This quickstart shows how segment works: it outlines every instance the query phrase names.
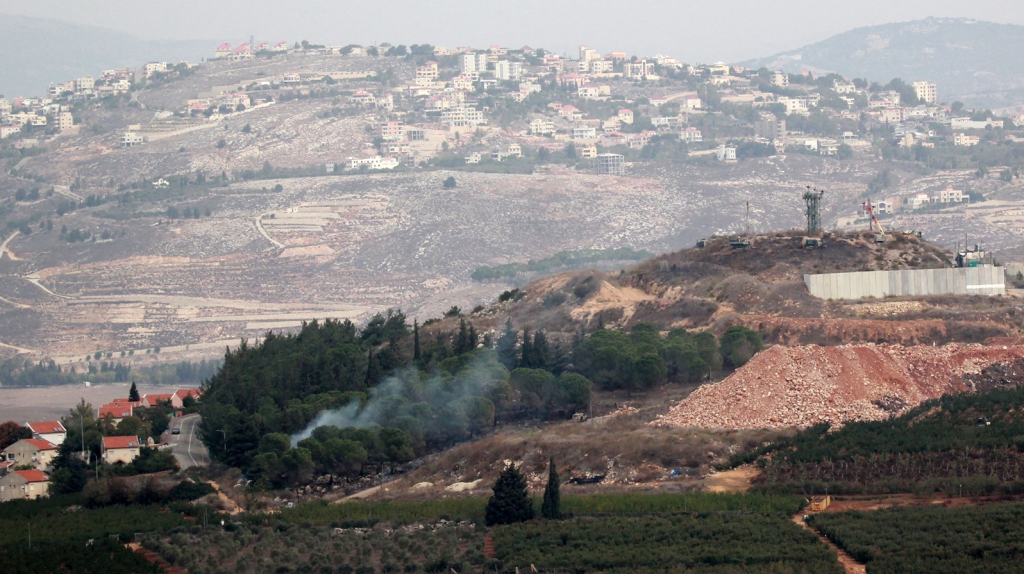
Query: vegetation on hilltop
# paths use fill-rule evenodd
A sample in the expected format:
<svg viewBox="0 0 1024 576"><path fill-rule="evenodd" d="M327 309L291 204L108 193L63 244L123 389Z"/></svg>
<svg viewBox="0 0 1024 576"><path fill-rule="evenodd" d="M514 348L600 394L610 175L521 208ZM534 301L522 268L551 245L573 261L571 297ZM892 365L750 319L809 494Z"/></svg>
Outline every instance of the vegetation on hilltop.
<svg viewBox="0 0 1024 576"><path fill-rule="evenodd" d="M472 323L460 316L458 331L414 325L411 334L400 311L378 316L360 331L350 322L327 321L306 323L297 334L284 336L271 333L254 347L245 343L227 353L223 367L206 383L201 408L204 440L217 460L243 469L266 489L309 481L316 473L350 477L400 463L489 431L496 423L535 418L566 418L590 405L592 381L604 390L643 390L668 381L683 382L701 380L709 369L721 369L723 356L738 367L760 348L760 335L739 326L727 334L722 348L713 335L675 330L664 339L653 324L639 324L629 333L601 330L587 337L579 335L573 348L548 341L545 332L516 331L509 321L500 337L481 342Z"/></svg>
<svg viewBox="0 0 1024 576"><path fill-rule="evenodd" d="M619 248L602 250L594 249L567 251L561 251L550 257L539 260L532 260L524 264L519 262L496 266L484 266L476 268L471 274L471 278L476 281L485 281L506 278L514 278L521 274L529 272L549 272L561 268L576 268L602 261L637 261L652 257L652 253L642 250L637 251L630 248Z"/></svg>

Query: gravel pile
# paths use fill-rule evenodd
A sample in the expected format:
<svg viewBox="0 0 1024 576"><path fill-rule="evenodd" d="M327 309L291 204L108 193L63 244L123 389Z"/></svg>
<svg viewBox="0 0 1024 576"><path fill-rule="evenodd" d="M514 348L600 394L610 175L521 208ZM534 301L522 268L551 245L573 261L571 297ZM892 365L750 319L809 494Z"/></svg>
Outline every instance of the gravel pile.
<svg viewBox="0 0 1024 576"><path fill-rule="evenodd" d="M964 376L980 374L983 369L996 364L1010 364L1024 357L1024 345L992 346L973 344L949 344L942 347L860 344L834 347L808 346L789 347L775 346L758 354L746 365L724 380L702 386L651 425L658 426L692 426L708 428L740 429L805 427L827 421L835 425L854 420L877 420L904 413L923 401L953 392L973 391L972 379Z"/></svg>

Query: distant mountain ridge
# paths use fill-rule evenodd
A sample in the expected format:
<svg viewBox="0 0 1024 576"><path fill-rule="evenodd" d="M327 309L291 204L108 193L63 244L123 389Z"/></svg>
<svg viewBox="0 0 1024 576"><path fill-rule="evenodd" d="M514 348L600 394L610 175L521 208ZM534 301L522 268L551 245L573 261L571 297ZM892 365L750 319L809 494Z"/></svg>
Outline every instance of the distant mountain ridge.
<svg viewBox="0 0 1024 576"><path fill-rule="evenodd" d="M918 80L927 80L936 83L940 101L947 102L961 100L969 107L1018 107L1024 104L1024 26L986 22L961 18L927 18L922 20L858 28L801 48L740 63L745 66L784 70L790 72L839 73L849 78L860 77L884 83L897 76L908 83Z"/></svg>
<svg viewBox="0 0 1024 576"><path fill-rule="evenodd" d="M145 41L125 33L104 28L74 24L57 20L34 18L0 13L0 93L9 98L16 96L42 96L51 82L64 82L83 75L97 76L102 70L123 67L137 67L149 61L177 62L183 60L196 61L212 53L215 42L206 40L164 41Z"/></svg>

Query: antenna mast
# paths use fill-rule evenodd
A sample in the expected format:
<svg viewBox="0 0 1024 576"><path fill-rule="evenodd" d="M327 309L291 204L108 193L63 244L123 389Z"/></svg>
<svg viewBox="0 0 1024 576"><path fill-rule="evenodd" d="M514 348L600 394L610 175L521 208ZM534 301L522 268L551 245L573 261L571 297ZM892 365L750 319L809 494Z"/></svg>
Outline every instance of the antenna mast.
<svg viewBox="0 0 1024 576"><path fill-rule="evenodd" d="M748 238L751 234L750 229L749 216L750 208L749 201L747 201L746 204L745 228L745 234Z"/></svg>
<svg viewBox="0 0 1024 576"><path fill-rule="evenodd" d="M807 185L807 189L803 196L807 207L806 215L807 217L807 236L814 236L821 231L820 210L820 201L826 191L820 190Z"/></svg>

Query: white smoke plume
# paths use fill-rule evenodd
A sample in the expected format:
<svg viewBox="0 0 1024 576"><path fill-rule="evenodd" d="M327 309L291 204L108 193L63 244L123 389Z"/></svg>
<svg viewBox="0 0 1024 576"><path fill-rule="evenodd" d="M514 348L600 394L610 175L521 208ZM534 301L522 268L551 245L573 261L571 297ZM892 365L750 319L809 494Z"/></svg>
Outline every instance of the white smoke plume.
<svg viewBox="0 0 1024 576"><path fill-rule="evenodd" d="M323 411L314 418L302 431L291 436L292 446L310 436L318 426L327 426L365 428L377 425L386 427L394 416L396 405L400 408L423 401L430 405L436 415L439 409L461 399L476 396L487 396L488 390L509 380L509 373L498 361L494 352L481 350L473 357L468 365L452 377L446 373L434 374L426 378L413 367L399 370L369 392L366 404L354 400L341 408ZM432 422L425 422L428 428L432 426ZM395 397L405 398L407 403Z"/></svg>

